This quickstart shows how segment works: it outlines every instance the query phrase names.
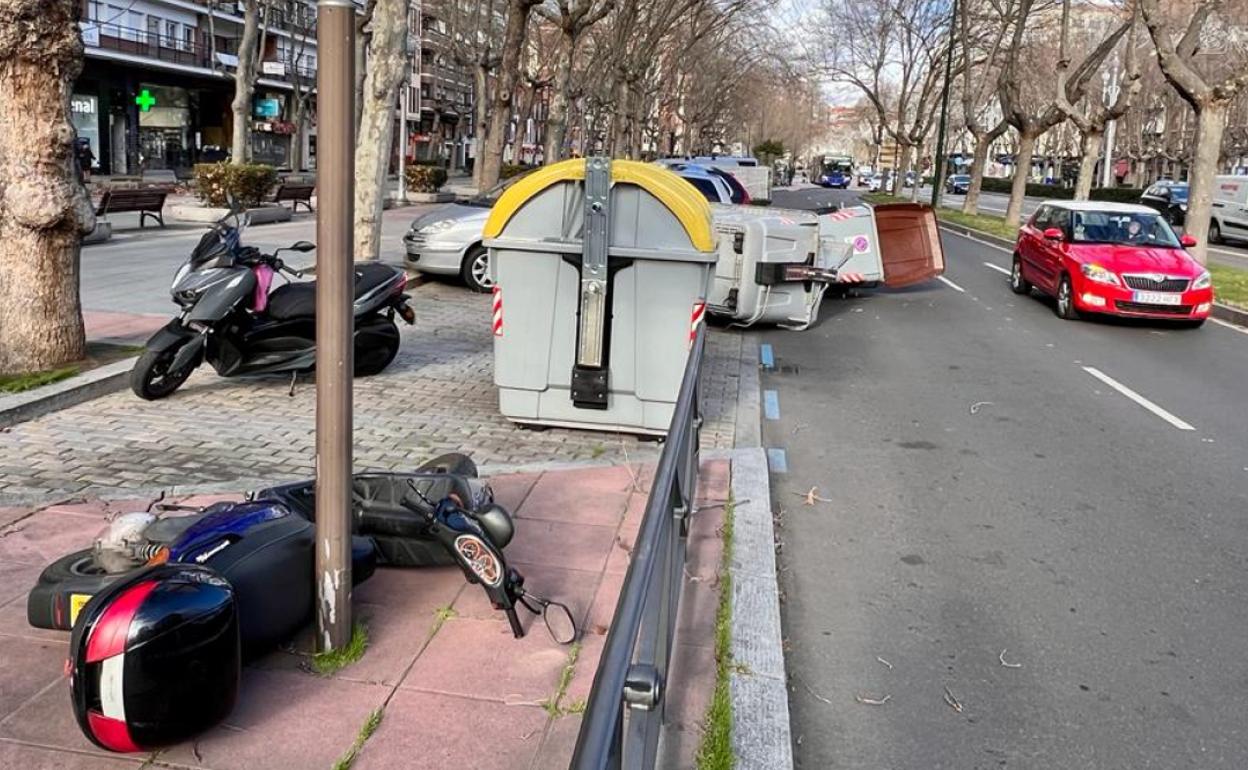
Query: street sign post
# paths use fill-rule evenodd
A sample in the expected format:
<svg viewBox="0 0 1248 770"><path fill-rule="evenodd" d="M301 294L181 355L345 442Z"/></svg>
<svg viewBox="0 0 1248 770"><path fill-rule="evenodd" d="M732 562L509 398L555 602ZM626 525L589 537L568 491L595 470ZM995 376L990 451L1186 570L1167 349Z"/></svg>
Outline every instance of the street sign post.
<svg viewBox="0 0 1248 770"><path fill-rule="evenodd" d="M317 647L323 651L340 649L349 643L352 633L350 593L352 583L350 553L351 522L353 329L353 270L352 233L354 189L354 118L355 6L352 0L318 0L317 118L318 136L317 186L319 197L317 220L316 365L316 549Z"/></svg>

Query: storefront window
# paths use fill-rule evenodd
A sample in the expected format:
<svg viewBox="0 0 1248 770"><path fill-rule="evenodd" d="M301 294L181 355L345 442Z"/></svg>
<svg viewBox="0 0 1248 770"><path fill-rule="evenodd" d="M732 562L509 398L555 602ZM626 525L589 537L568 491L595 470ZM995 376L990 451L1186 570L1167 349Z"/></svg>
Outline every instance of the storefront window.
<svg viewBox="0 0 1248 770"><path fill-rule="evenodd" d="M140 84L140 96L145 93L151 98L143 100L149 108L139 110L139 146L142 166L146 169L164 169L185 168L191 166L190 145L190 121L189 97L186 89L148 84Z"/></svg>
<svg viewBox="0 0 1248 770"><path fill-rule="evenodd" d="M71 98L71 120L78 138L87 140L95 160L92 167L99 168L99 158L101 153L98 110L98 100L96 96L75 94Z"/></svg>

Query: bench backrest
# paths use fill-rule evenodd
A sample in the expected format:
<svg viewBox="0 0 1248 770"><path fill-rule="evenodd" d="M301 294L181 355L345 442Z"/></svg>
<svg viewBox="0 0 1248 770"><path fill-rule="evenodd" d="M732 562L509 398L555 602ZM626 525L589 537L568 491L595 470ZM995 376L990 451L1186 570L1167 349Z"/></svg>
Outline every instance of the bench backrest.
<svg viewBox="0 0 1248 770"><path fill-rule="evenodd" d="M297 199L301 200L309 198L313 192L315 186L310 184L283 184L278 187L275 196L275 200L286 200Z"/></svg>
<svg viewBox="0 0 1248 770"><path fill-rule="evenodd" d="M99 207L100 211L151 210L160 210L163 206L169 191L161 189L137 189L133 190L107 190L102 197Z"/></svg>

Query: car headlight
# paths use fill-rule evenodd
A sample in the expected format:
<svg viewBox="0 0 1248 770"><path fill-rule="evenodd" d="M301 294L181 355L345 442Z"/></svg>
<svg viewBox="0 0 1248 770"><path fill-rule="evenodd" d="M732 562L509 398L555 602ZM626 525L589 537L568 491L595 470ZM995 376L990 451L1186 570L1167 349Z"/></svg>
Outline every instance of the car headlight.
<svg viewBox="0 0 1248 770"><path fill-rule="evenodd" d="M1211 275L1208 271L1204 271L1200 276L1196 278L1192 285L1192 289L1197 290L1211 287L1212 283Z"/></svg>
<svg viewBox="0 0 1248 770"><path fill-rule="evenodd" d="M428 235L434 234L445 231L455 226L456 220L450 219L442 219L416 229L416 231L423 234Z"/></svg>
<svg viewBox="0 0 1248 770"><path fill-rule="evenodd" d="M1099 283L1116 286L1122 285L1119 278L1112 272L1097 264L1085 264L1080 268L1083 275L1093 281Z"/></svg>

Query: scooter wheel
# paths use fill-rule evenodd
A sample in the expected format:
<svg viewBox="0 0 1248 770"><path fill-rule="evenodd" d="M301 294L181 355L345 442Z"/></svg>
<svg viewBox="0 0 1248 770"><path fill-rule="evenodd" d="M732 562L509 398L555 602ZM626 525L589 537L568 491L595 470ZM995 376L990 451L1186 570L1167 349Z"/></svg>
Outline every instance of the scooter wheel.
<svg viewBox="0 0 1248 770"><path fill-rule="evenodd" d="M195 367L189 365L178 371L170 372L169 368L177 353L177 348L161 351L145 351L136 363L130 377L131 390L138 396L146 400L157 400L172 394L187 380Z"/></svg>
<svg viewBox="0 0 1248 770"><path fill-rule="evenodd" d="M98 593L123 575L106 573L96 564L92 550L86 549L63 556L46 567L29 593L27 603L27 618L31 627L58 630L69 630L72 626L74 596L80 596L82 602Z"/></svg>

